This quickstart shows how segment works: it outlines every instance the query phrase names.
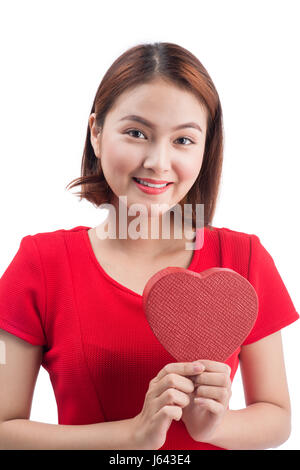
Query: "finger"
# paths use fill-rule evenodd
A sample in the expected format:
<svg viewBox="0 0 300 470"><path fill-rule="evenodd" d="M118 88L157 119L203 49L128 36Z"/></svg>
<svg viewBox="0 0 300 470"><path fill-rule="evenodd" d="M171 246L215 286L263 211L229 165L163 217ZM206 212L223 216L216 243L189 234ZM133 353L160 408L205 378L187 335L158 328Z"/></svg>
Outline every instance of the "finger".
<svg viewBox="0 0 300 470"><path fill-rule="evenodd" d="M202 359L197 362L199 362L205 366L205 371L210 372L223 372L228 374L229 376L231 372L231 369L229 365L225 363L221 362L213 361L205 359Z"/></svg>
<svg viewBox="0 0 300 470"><path fill-rule="evenodd" d="M222 404L226 403L230 395L230 389L224 388L226 387L203 386L199 386L195 391L195 397L207 398L215 400Z"/></svg>
<svg viewBox="0 0 300 470"><path fill-rule="evenodd" d="M215 414L219 414L223 412L224 408L222 404L212 399L206 398L200 398L201 402L199 402L199 398L195 398L194 400L195 404L196 404L202 408L206 409L212 413Z"/></svg>
<svg viewBox="0 0 300 470"><path fill-rule="evenodd" d="M169 389L176 389L181 391L187 394L194 392L195 388L193 381L183 376L174 373L170 373L161 378L157 383L157 381L151 386L155 387L155 395L158 396L166 390Z"/></svg>
<svg viewBox="0 0 300 470"><path fill-rule="evenodd" d="M208 372L204 371L204 372L196 376L193 376L193 381L195 385L195 386L202 385L211 385L223 387L227 387L231 386L231 382L230 377L229 375L223 372L216 373L212 372Z"/></svg>
<svg viewBox="0 0 300 470"><path fill-rule="evenodd" d="M202 371L204 367L200 363L199 365L199 361L194 362L196 363L191 362L175 363L171 363L167 364L163 367L155 378L154 381L158 381L166 375L173 373L185 376L192 376L198 374ZM200 369L196 369L196 367L200 367Z"/></svg>
<svg viewBox="0 0 300 470"><path fill-rule="evenodd" d="M190 400L189 396L185 393L173 388L171 388L166 390L158 397L157 397L159 409L166 405L176 405L181 407L185 407L189 404Z"/></svg>

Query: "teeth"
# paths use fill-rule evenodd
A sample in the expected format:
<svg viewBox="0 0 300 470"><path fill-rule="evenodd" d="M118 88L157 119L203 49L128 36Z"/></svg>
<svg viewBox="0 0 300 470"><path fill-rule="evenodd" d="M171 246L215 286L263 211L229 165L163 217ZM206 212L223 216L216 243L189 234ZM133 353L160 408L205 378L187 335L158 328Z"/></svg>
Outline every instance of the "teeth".
<svg viewBox="0 0 300 470"><path fill-rule="evenodd" d="M163 184L152 184L141 180L137 178L136 179L139 183L144 185L147 186L155 188L161 188L167 186L167 183Z"/></svg>

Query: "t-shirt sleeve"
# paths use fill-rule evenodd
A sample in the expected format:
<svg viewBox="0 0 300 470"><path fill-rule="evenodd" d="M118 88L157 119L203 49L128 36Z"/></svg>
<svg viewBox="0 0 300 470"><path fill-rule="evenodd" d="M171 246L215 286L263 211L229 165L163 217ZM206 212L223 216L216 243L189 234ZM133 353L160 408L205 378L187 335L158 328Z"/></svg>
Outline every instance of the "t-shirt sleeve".
<svg viewBox="0 0 300 470"><path fill-rule="evenodd" d="M36 243L30 234L22 238L17 252L0 279L0 328L34 345L46 345L46 338L44 330L45 296L45 288L42 265L38 249Z"/></svg>
<svg viewBox="0 0 300 470"><path fill-rule="evenodd" d="M252 343L281 329L297 320L300 317L295 308L287 290L271 256L261 243L259 238L255 235L250 235L250 249L249 272L248 279L257 293L259 306L257 318L253 328L243 343L245 345Z"/></svg>

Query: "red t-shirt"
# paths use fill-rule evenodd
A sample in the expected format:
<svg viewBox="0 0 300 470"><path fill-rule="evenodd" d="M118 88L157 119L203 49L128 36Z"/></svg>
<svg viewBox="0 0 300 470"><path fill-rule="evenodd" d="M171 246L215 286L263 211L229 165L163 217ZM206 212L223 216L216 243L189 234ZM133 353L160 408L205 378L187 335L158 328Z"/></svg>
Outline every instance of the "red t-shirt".
<svg viewBox="0 0 300 470"><path fill-rule="evenodd" d="M58 410L58 424L79 425L127 419L136 416L142 409L149 383L167 363L177 362L163 347L155 337L146 319L142 306L142 296L122 285L108 275L99 264L91 246L87 231L91 227L79 226L68 230L62 229L23 237L18 250L0 280L0 327L34 345L43 345L43 357L42 366L48 371L56 399ZM200 272L212 267L225 267L233 269L249 280L257 292L259 303L259 311L255 325L243 344L252 343L290 324L299 318L291 299L271 257L256 235L239 232L224 228L205 228L203 248L194 251L189 270ZM195 441L190 437L182 420L178 421L173 420L167 434L166 442L160 449L221 449L214 446ZM238 367L240 347L226 362L231 366L231 381Z"/></svg>

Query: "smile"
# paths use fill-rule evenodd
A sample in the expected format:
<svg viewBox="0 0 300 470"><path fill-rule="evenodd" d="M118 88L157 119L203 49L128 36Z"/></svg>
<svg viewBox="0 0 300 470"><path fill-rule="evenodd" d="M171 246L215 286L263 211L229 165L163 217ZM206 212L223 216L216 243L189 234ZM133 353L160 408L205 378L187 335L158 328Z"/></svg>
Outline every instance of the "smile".
<svg viewBox="0 0 300 470"><path fill-rule="evenodd" d="M160 184L155 184L148 182L145 181L141 179L137 178L134 177L134 178L137 182L146 186L157 188L165 187L168 183Z"/></svg>
<svg viewBox="0 0 300 470"><path fill-rule="evenodd" d="M174 183L157 184L153 184L134 177L133 178L133 179L137 187L143 191L149 194L159 194L167 190L168 187Z"/></svg>

